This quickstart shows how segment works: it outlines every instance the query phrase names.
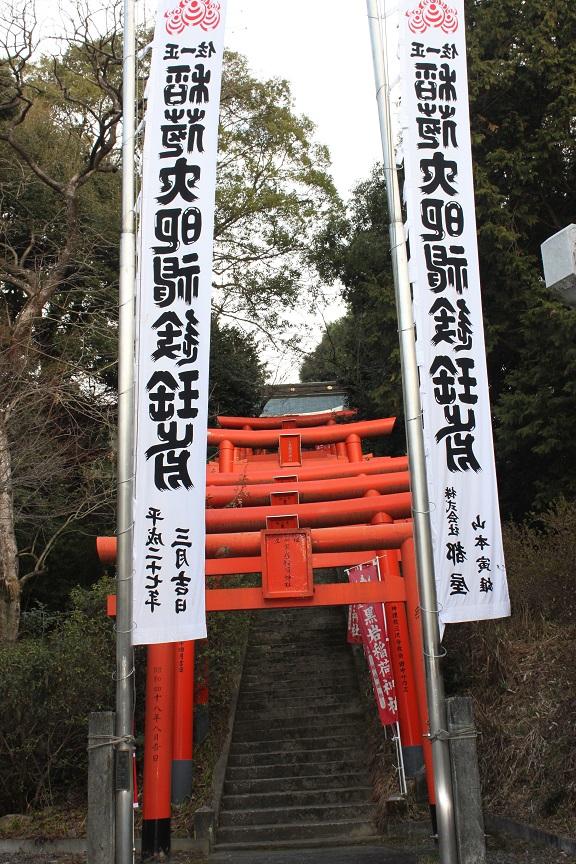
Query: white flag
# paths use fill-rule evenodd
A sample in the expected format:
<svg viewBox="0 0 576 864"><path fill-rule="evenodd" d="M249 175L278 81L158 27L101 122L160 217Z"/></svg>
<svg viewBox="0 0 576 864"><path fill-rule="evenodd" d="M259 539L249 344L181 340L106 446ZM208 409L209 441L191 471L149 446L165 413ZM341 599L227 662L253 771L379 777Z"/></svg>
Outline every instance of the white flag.
<svg viewBox="0 0 576 864"><path fill-rule="evenodd" d="M402 89L401 117L410 254L410 272L413 289L432 533L441 624L507 616L510 611L502 543L493 447L482 316L471 155L463 1L400 0L400 53Z"/></svg>
<svg viewBox="0 0 576 864"><path fill-rule="evenodd" d="M189 640L205 637L205 483L212 258L218 124L222 66L225 3L208 0L160 0L157 16L148 89L143 162L138 271L136 399L137 423L134 523L134 645Z"/></svg>

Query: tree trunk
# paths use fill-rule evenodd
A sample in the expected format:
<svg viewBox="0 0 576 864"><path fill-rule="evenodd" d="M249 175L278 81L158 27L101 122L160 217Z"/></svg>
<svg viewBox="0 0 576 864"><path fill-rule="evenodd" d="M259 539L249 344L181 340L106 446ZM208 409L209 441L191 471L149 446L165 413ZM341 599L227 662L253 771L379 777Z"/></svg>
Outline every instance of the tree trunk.
<svg viewBox="0 0 576 864"><path fill-rule="evenodd" d="M20 615L21 586L18 573L18 553L14 527L13 487L12 480L12 465L5 414L0 411L0 641L16 641L19 629Z"/></svg>

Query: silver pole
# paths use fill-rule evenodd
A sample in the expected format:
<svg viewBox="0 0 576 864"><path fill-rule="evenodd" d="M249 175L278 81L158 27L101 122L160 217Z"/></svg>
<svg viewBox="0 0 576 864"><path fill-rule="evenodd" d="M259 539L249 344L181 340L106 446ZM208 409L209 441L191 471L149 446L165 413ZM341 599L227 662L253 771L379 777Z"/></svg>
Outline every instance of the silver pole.
<svg viewBox="0 0 576 864"><path fill-rule="evenodd" d="M405 418L411 482L413 522L422 621L424 660L426 672L427 696L433 756L440 858L441 864L457 864L457 856L449 750L446 738L447 721L443 682L439 662L441 652L427 485L414 323L406 246L391 124L386 46L382 41L377 0L367 0L367 7L383 153L383 157L390 222L390 241L399 328Z"/></svg>
<svg viewBox="0 0 576 864"><path fill-rule="evenodd" d="M116 774L116 864L132 864L134 857L134 823L132 774L134 690L134 654L132 644L132 532L134 405L134 343L135 331L134 308L135 282L135 170L136 77L135 0L124 0L123 117L122 150L122 221L120 247L118 391L117 536L116 695L116 735L118 739Z"/></svg>

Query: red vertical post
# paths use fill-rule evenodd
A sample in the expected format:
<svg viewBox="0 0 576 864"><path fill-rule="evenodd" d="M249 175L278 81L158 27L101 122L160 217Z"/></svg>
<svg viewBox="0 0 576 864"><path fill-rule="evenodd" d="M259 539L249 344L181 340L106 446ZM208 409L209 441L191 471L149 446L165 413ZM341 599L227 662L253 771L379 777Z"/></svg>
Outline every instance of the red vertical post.
<svg viewBox="0 0 576 864"><path fill-rule="evenodd" d="M344 460L348 460L348 455L346 445L344 442L336 442L336 454L338 458Z"/></svg>
<svg viewBox="0 0 576 864"><path fill-rule="evenodd" d="M361 438L355 433L348 435L345 441L348 458L350 462L357 462L362 461L362 453Z"/></svg>
<svg viewBox="0 0 576 864"><path fill-rule="evenodd" d="M233 471L234 459L234 446L229 440L225 440L219 443L219 469L221 473L230 473Z"/></svg>
<svg viewBox="0 0 576 864"><path fill-rule="evenodd" d="M142 848L142 860L161 854L169 856L170 850L171 796L171 777L173 734L174 643L149 645L147 657L145 732L144 753Z"/></svg>
<svg viewBox="0 0 576 864"><path fill-rule="evenodd" d="M329 450L333 455L337 455L337 446L336 444L332 444L330 445L329 446ZM336 421L333 417L327 421L327 426L331 426L336 425Z"/></svg>
<svg viewBox="0 0 576 864"><path fill-rule="evenodd" d="M423 642L420 613L420 604L415 557L414 542L411 537L402 544L401 551L402 572L405 584L407 599L407 619L413 654L420 714L422 720L423 744L429 802L431 806L435 805L435 794L432 749L432 745L428 737L429 731L426 678L423 654Z"/></svg>
<svg viewBox="0 0 576 864"><path fill-rule="evenodd" d="M193 771L193 729L194 707L194 675L195 643L191 641L175 643L174 658L174 707L173 730L172 787L172 803L180 804L190 796L192 791Z"/></svg>
<svg viewBox="0 0 576 864"><path fill-rule="evenodd" d="M253 449L251 448L245 448L245 454L244 458L249 459L253 454ZM242 426L243 431L244 430L250 431L252 427L248 424L246 424Z"/></svg>

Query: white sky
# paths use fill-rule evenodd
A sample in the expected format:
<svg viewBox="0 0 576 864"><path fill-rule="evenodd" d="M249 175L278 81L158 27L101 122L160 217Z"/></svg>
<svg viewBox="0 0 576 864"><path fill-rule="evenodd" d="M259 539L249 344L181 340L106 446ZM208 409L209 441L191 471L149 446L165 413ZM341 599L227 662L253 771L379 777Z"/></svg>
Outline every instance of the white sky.
<svg viewBox="0 0 576 864"><path fill-rule="evenodd" d="M365 0L349 3L327 0L229 0L226 26L228 46L247 55L255 74L268 77L279 76L291 81L296 110L308 115L317 126L317 139L329 147L336 184L341 195L346 198L354 184L367 177L375 161L381 159L380 141Z"/></svg>
<svg viewBox="0 0 576 864"><path fill-rule="evenodd" d="M262 78L279 77L287 79L291 84L295 111L307 115L317 127L316 139L329 147L332 163L332 174L339 193L347 201L355 184L368 177L374 164L382 159L368 25L365 0L344 3L338 0L227 0L226 46L245 54L255 75ZM303 346L309 351L319 340L324 321L330 322L344 313L336 291L314 323L308 318L295 323L301 333ZM293 380L300 360L271 351L265 351L274 380ZM46 23L58 12L59 0L37 0L37 11ZM141 20L155 10L155 0L137 0L137 16ZM87 0L92 8L102 8L106 0Z"/></svg>

